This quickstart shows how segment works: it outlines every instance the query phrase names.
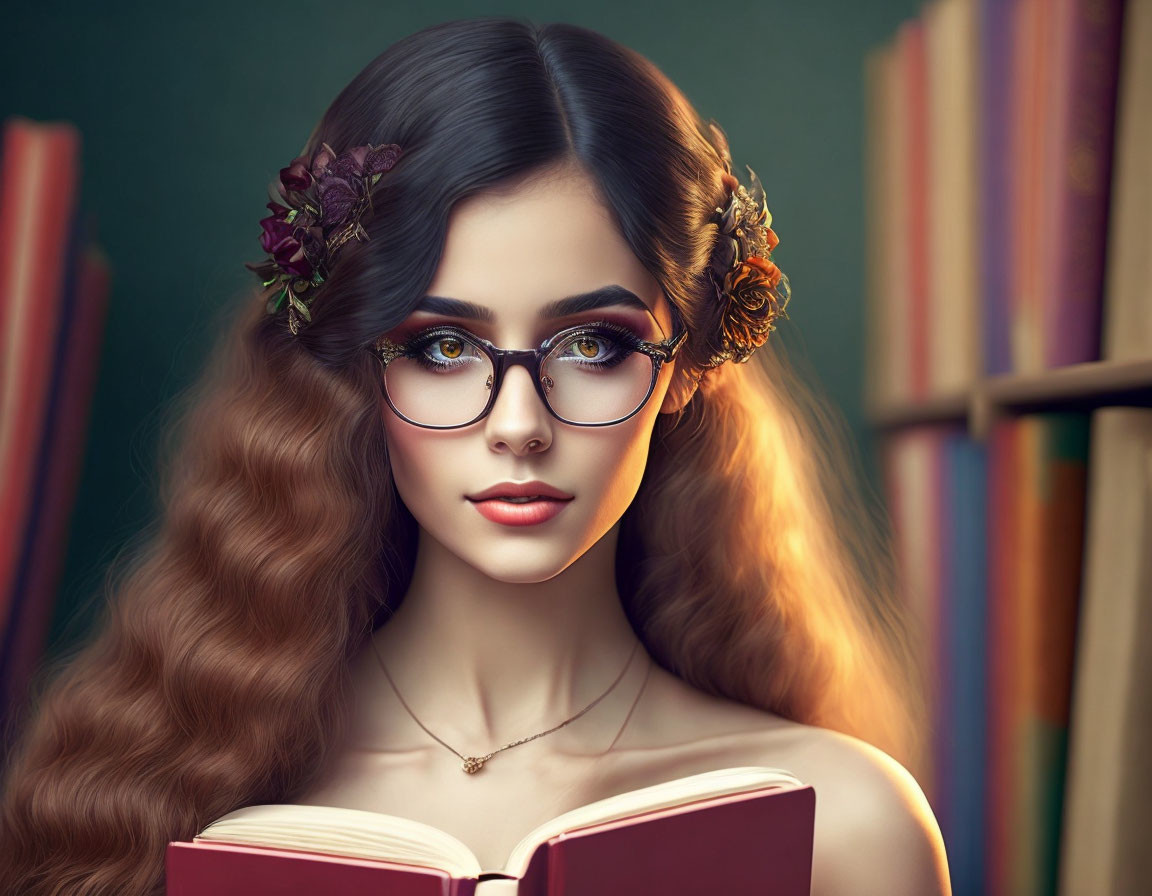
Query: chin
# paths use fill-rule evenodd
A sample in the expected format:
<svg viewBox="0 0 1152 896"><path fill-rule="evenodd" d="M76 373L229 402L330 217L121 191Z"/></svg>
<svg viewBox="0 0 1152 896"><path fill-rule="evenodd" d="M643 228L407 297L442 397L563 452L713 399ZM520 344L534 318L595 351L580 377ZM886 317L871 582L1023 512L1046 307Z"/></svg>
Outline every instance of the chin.
<svg viewBox="0 0 1152 896"><path fill-rule="evenodd" d="M512 584L528 584L546 581L561 573L580 557L581 553L562 549L558 546L513 544L485 546L473 543L465 553L458 554L462 560L491 579Z"/></svg>

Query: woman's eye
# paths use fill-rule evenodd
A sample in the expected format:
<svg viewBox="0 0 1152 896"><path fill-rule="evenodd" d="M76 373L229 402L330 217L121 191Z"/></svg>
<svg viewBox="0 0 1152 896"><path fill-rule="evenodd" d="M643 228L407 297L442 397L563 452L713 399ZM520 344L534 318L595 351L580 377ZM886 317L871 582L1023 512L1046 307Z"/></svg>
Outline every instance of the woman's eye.
<svg viewBox="0 0 1152 896"><path fill-rule="evenodd" d="M414 340L408 356L427 369L438 370L454 369L460 365L467 364L482 357L480 351L462 338L449 334L432 335Z"/></svg>
<svg viewBox="0 0 1152 896"><path fill-rule="evenodd" d="M625 338L609 332L592 332L577 334L566 340L558 347L558 360L593 365L600 369L606 369L622 362L632 353L632 349Z"/></svg>
<svg viewBox="0 0 1152 896"><path fill-rule="evenodd" d="M437 341L435 344L440 347L440 351L444 357L451 359L459 357L463 352L463 343L459 340L450 338L446 338Z"/></svg>
<svg viewBox="0 0 1152 896"><path fill-rule="evenodd" d="M577 340L575 344L579 353L586 359L594 359L604 351L600 339L592 337L583 337Z"/></svg>

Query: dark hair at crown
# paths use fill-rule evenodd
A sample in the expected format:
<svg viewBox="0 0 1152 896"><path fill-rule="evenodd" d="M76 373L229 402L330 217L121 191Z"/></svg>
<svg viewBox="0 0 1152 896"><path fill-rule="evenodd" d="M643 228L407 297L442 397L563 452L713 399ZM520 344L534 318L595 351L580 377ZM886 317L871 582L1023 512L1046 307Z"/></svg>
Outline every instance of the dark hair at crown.
<svg viewBox="0 0 1152 896"><path fill-rule="evenodd" d="M702 272L716 233L706 222L721 198L723 163L695 112L666 77L646 59L593 31L569 24L536 25L522 20L490 17L438 24L400 40L358 74L330 106L302 154L308 156L326 141L336 152L365 143L398 143L402 159L373 189L374 212L364 224L371 241L346 244L316 299L312 322L299 337L302 344L324 363L341 367L374 338L403 319L423 294L439 263L452 205L471 194L497 189L555 163L572 162L590 176L632 250L688 320L691 333L715 324L714 303L692 310L694 296L704 295ZM696 363L705 348L689 339L684 358Z"/></svg>

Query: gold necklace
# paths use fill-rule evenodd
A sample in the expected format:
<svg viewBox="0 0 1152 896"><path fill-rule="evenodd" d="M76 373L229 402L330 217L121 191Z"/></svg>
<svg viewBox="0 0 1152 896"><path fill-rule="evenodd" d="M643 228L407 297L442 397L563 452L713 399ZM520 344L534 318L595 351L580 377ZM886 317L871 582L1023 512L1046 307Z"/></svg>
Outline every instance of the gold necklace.
<svg viewBox="0 0 1152 896"><path fill-rule="evenodd" d="M560 729L574 721L590 710L603 699L619 684L630 665L640 645L638 640L624 667L609 688L578 713L554 727L534 735L507 744L483 756L464 756L428 729L419 719L405 701L388 671L373 639L370 636L369 641L380 665L393 690L403 706L416 723L430 736L462 760L463 771L468 774L474 774L480 770L486 762L499 752L530 741ZM647 675L623 724L626 725L647 682ZM613 747L623 730L623 725L612 743Z"/></svg>

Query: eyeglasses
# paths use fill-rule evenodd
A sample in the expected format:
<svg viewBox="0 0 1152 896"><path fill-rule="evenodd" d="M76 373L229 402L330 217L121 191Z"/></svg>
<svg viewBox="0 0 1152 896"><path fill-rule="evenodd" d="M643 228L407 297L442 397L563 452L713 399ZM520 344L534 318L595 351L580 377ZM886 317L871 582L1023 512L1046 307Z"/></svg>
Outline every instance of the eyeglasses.
<svg viewBox="0 0 1152 896"><path fill-rule="evenodd" d="M400 345L384 336L370 350L381 363L381 386L385 399L395 413L409 423L435 430L465 427L485 417L493 407L505 375L512 366L521 365L528 370L540 398L551 415L565 423L582 426L604 426L622 422L637 413L652 395L662 365L675 357L687 334L676 308L672 306L679 333L661 343L645 341L625 326L603 321L578 325L559 331L534 350L504 350L456 325L439 325L420 331Z"/></svg>

